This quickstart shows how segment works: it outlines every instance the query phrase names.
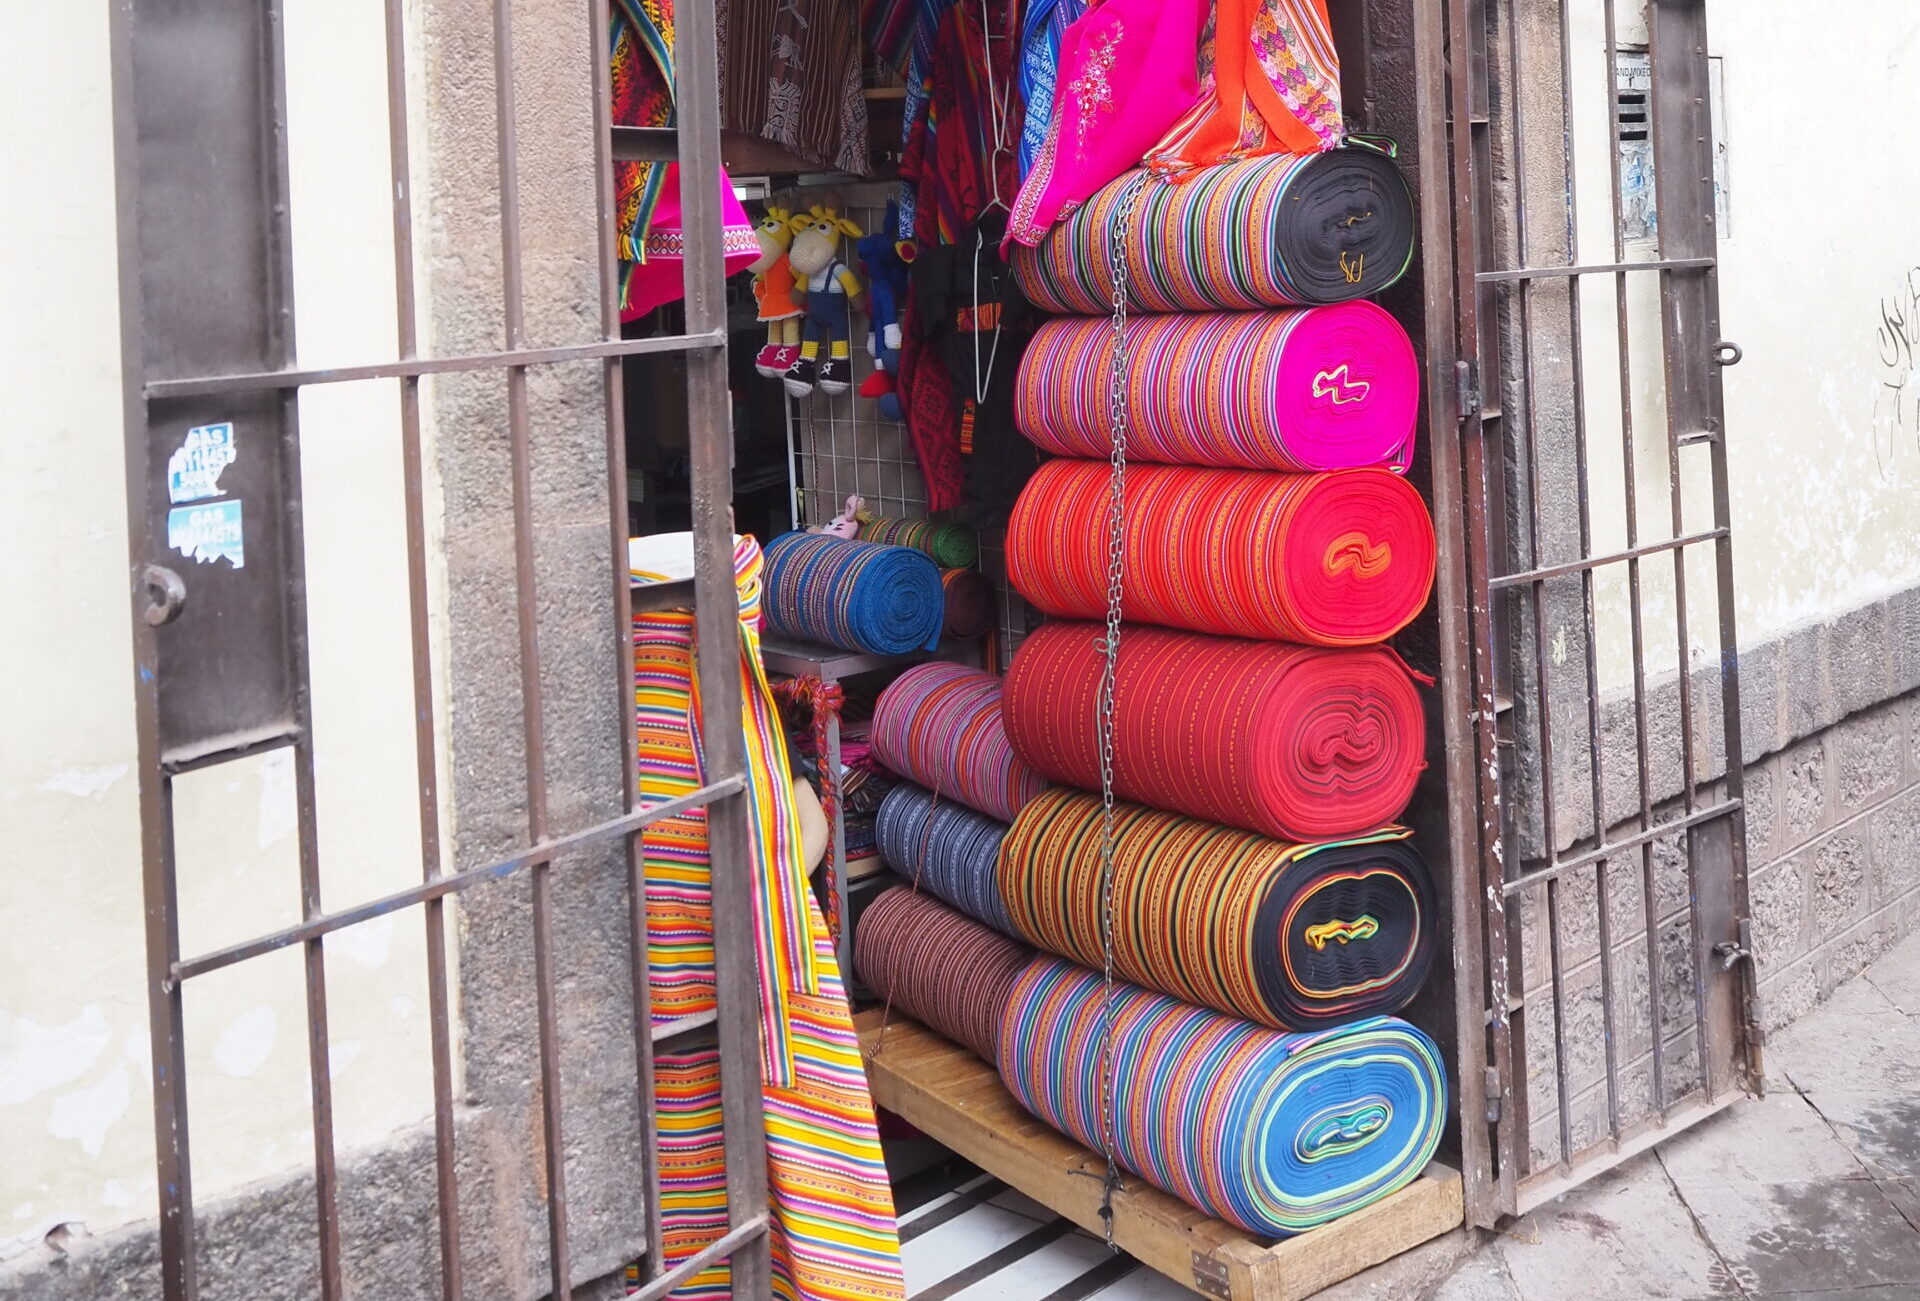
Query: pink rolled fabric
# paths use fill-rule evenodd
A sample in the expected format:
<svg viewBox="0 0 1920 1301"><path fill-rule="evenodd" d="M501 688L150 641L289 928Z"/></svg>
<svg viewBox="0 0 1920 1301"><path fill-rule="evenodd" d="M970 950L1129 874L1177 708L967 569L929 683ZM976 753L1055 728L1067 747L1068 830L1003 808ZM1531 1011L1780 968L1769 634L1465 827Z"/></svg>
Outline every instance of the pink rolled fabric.
<svg viewBox="0 0 1920 1301"><path fill-rule="evenodd" d="M1126 381L1131 413L1128 456L1153 462L1296 472L1378 467L1404 472L1411 458L1419 404L1419 369L1408 334L1392 316L1369 301L1305 309L1136 316L1127 321ZM1015 411L1021 432L1043 450L1066 457L1103 458L1109 456L1108 395L1114 336L1107 319L1062 317L1039 327L1018 368Z"/></svg>
<svg viewBox="0 0 1920 1301"><path fill-rule="evenodd" d="M1107 0L1068 26L1062 36L1053 115L1042 147L1015 200L1009 225L1008 241L1036 246L1058 220L1072 212L1105 184L1132 168L1202 99L1196 55L1209 6L1206 0Z"/></svg>
<svg viewBox="0 0 1920 1301"><path fill-rule="evenodd" d="M997 675L946 662L933 662L911 668L883 691L876 704L870 731L872 754L887 768L928 788L940 799L953 800L1005 822L1012 822L1024 805L1046 788L1046 780L1015 755L1002 718L1002 681Z"/></svg>

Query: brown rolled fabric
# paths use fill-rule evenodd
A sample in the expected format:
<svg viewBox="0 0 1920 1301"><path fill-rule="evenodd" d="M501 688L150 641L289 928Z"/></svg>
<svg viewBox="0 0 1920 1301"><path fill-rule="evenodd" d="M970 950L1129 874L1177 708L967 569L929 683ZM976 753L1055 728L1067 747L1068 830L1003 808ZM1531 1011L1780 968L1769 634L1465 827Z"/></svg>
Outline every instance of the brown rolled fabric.
<svg viewBox="0 0 1920 1301"><path fill-rule="evenodd" d="M969 640L983 636L995 626L997 612L996 594L989 580L980 571L969 569L945 569L941 575L945 596L945 636Z"/></svg>
<svg viewBox="0 0 1920 1301"><path fill-rule="evenodd" d="M1036 955L1028 946L1002 935L952 909L930 895L900 885L884 892L864 910L856 932L854 958L858 977L895 1012L913 1017L992 1063L996 1062L1002 1022L1015 983Z"/></svg>

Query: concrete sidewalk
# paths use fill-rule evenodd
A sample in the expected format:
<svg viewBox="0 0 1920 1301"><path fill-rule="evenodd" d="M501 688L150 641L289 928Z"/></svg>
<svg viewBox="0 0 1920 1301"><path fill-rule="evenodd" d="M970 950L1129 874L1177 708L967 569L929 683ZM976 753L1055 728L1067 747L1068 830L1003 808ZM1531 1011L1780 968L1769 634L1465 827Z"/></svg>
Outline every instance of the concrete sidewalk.
<svg viewBox="0 0 1920 1301"><path fill-rule="evenodd" d="M1323 1301L1638 1301L1642 1298L1802 1298L1821 1301L1898 1301L1920 1297L1920 941L1920 935L1902 944L1808 1015L1774 1035L1766 1052L1768 1091L1494 1234L1449 1239L1322 1294Z"/></svg>

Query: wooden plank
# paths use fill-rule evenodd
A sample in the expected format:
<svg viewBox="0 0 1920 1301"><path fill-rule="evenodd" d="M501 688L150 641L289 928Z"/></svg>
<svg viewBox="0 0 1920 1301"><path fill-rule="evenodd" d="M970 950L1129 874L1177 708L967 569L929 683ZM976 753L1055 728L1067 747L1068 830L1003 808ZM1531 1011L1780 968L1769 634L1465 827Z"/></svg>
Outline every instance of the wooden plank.
<svg viewBox="0 0 1920 1301"><path fill-rule="evenodd" d="M1464 1218L1460 1175L1437 1163L1410 1186L1372 1206L1295 1238L1270 1243L1204 1213L1126 1173L1113 1199L1115 1241L1148 1266L1192 1290L1228 1301L1296 1301L1461 1225ZM898 1013L885 1020L876 1009L856 1017L874 1100L950 1149L1092 1233L1103 1233L1100 1211L1105 1161L1020 1108L992 1066Z"/></svg>

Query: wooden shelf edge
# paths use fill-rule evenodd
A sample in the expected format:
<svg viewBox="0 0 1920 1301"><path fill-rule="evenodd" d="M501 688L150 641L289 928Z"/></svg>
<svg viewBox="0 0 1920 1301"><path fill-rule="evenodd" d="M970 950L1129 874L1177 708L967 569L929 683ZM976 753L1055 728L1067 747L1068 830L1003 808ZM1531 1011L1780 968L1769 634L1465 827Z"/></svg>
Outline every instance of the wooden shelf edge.
<svg viewBox="0 0 1920 1301"><path fill-rule="evenodd" d="M1114 1234L1118 1244L1147 1265L1192 1290L1227 1301L1297 1301L1460 1226L1465 1216L1459 1173L1434 1162L1421 1177L1392 1197L1300 1236L1272 1243L1208 1216L1133 1176L1124 1176L1114 1199ZM993 1067L913 1021L873 1010L855 1017L875 1102L988 1172L1091 1232L1103 1232L1099 1212L1105 1161L1027 1113L1007 1091Z"/></svg>

